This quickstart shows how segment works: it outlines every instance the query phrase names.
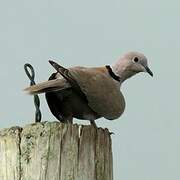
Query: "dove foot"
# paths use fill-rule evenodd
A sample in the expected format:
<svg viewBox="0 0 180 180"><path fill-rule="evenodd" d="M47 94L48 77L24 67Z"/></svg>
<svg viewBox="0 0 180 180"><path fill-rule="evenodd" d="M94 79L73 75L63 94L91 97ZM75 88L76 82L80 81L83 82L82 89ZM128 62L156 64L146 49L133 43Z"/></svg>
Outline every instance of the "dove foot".
<svg viewBox="0 0 180 180"><path fill-rule="evenodd" d="M109 132L110 135L114 135L116 133L112 132Z"/></svg>
<svg viewBox="0 0 180 180"><path fill-rule="evenodd" d="M69 124L73 124L73 117L71 116L68 117L64 119L66 119L65 122L67 122Z"/></svg>
<svg viewBox="0 0 180 180"><path fill-rule="evenodd" d="M71 116L65 116L67 117L59 115L58 118L58 119L60 122L69 124L73 124L73 117Z"/></svg>
<svg viewBox="0 0 180 180"><path fill-rule="evenodd" d="M94 120L90 120L91 125L95 128L97 129L98 128Z"/></svg>

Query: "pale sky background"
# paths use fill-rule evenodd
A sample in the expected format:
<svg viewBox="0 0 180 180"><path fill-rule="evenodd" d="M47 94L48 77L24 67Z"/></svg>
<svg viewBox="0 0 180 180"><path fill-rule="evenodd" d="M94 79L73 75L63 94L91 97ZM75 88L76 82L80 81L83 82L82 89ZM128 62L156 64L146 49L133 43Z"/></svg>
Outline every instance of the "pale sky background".
<svg viewBox="0 0 180 180"><path fill-rule="evenodd" d="M29 81L26 76L23 69L24 63L29 62L34 66L36 73L36 82L45 81L54 70L48 63L49 58L55 60L66 67L75 65L94 66L104 65L113 63L123 53L130 50L135 50L143 53L149 58L149 65L154 73L154 79L143 72L124 83L122 90L125 97L127 106L124 114L120 119L113 121L108 121L103 119L97 120L98 126L107 127L116 134L112 136L113 145L114 165L114 180L180 180L180 130L179 111L180 87L179 82L180 60L180 1L176 0L167 1L161 0L153 0L149 1L141 0L114 0L110 1L100 0L90 0L92 1L80 0L73 1L67 0L33 0L29 1L21 0L15 1L11 0L1 1L0 6L0 80L1 84L0 105L0 126L1 128L27 124L33 122L34 114L34 109L32 99L21 90L28 85ZM41 96L41 101L43 117L43 121L47 120L54 121L55 119L49 111L44 96Z"/></svg>

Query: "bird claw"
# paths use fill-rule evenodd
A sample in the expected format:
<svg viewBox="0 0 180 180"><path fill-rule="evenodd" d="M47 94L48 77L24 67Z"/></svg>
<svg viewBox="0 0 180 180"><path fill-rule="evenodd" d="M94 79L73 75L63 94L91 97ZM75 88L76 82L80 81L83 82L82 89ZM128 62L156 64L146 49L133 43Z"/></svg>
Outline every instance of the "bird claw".
<svg viewBox="0 0 180 180"><path fill-rule="evenodd" d="M110 135L114 135L116 133L112 132L109 132Z"/></svg>
<svg viewBox="0 0 180 180"><path fill-rule="evenodd" d="M98 128L94 120L91 120L90 122L92 126L96 129Z"/></svg>

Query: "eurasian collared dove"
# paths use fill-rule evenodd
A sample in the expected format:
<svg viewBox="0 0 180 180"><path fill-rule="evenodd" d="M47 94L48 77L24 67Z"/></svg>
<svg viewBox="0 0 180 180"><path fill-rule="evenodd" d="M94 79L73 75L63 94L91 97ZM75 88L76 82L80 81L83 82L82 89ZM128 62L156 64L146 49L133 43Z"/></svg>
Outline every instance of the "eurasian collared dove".
<svg viewBox="0 0 180 180"><path fill-rule="evenodd" d="M128 52L121 57L114 65L110 66L86 68L87 67L72 67L67 69L63 67L52 61L49 61L51 65L55 68L57 72L52 74L47 82L40 83L36 85L24 89L31 94L45 93L47 102L52 113L59 121L64 122L72 122L73 118L90 120L91 124L95 125L96 127L95 120L101 117L103 117L109 120L113 120L119 118L124 111L125 107L125 100L120 90L121 84L127 79L136 74L140 72L146 72L153 76L152 71L148 68L147 58L143 54L136 52Z"/></svg>

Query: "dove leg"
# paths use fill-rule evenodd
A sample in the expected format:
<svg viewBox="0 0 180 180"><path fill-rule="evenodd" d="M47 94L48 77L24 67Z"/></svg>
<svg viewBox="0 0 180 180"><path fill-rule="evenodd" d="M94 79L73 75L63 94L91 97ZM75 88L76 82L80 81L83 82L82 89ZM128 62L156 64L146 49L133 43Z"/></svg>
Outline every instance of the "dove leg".
<svg viewBox="0 0 180 180"><path fill-rule="evenodd" d="M55 117L61 122L64 123L73 124L73 117L71 116L63 116L59 114L57 114L59 115Z"/></svg>
<svg viewBox="0 0 180 180"><path fill-rule="evenodd" d="M67 119L67 123L69 124L73 124L73 117L71 116L70 115Z"/></svg>
<svg viewBox="0 0 180 180"><path fill-rule="evenodd" d="M73 124L73 118L70 114L69 116L67 115L65 116L61 116L61 119L57 119L60 121L64 123Z"/></svg>
<svg viewBox="0 0 180 180"><path fill-rule="evenodd" d="M95 120L90 120L91 125L95 128L97 128L97 126L95 122Z"/></svg>

